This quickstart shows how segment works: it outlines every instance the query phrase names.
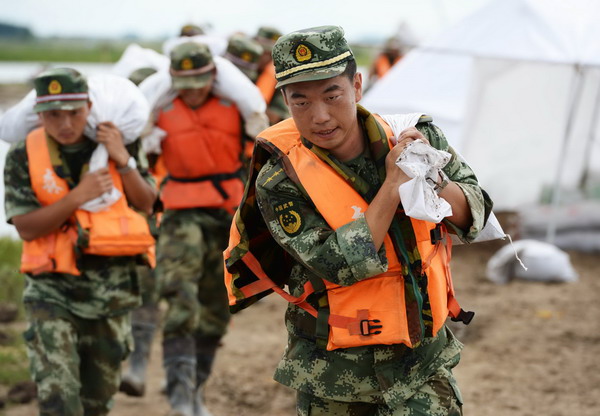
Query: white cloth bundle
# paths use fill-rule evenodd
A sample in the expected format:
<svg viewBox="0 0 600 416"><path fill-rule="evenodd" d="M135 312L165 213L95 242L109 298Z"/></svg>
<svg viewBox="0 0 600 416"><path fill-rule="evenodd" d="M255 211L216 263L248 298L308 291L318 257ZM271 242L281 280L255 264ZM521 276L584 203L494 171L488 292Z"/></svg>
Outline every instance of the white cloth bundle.
<svg viewBox="0 0 600 416"><path fill-rule="evenodd" d="M417 140L407 145L397 160L396 165L400 168L412 179L399 187L399 193L406 215L418 219L438 223L445 217L452 214L451 206L436 194L431 183L426 180L429 178L438 183L439 171L449 162L451 154L438 150L419 140ZM381 116L390 126L394 134L396 141L402 131L416 125L423 113L411 113L409 114L387 115Z"/></svg>
<svg viewBox="0 0 600 416"><path fill-rule="evenodd" d="M449 153L434 148L421 140L416 140L406 145L406 146L396 161L396 165L400 168L412 179L400 185L399 190L400 197L407 216L418 219L438 223L448 216L452 216L452 208L446 200L438 196L429 180L439 182L439 171L447 164L451 157Z"/></svg>
<svg viewBox="0 0 600 416"><path fill-rule="evenodd" d="M110 121L118 128L122 135L125 144L131 143L138 138L147 123L149 115L149 106L144 96L132 82L120 76L104 74L91 76L88 80L89 94L92 105L85 129L83 134L95 141L97 127L101 122ZM24 140L30 131L40 126L39 118L33 110L35 103L36 93L34 89L18 103L0 117L0 138L10 142L14 142ZM121 195L114 187L112 190L93 200L87 202L79 208L94 212L102 210L113 204ZM89 171L95 171L108 165L108 153L104 145L98 145L92 155L89 167Z"/></svg>

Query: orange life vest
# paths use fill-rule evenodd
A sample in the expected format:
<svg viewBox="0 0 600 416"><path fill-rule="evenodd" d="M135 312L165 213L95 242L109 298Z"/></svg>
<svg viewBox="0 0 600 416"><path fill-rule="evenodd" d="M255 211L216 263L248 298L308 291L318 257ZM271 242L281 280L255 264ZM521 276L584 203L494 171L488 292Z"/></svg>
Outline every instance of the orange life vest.
<svg viewBox="0 0 600 416"><path fill-rule="evenodd" d="M80 276L76 260L75 249L78 245L83 253L104 256L130 256L146 253L154 243L154 239L151 235L145 218L128 206L121 178L113 162L109 161L109 170L114 185L121 193L121 198L106 210L94 213L77 209L70 220L60 229L43 237L24 242L21 265L21 271L35 274L45 272L67 273ZM41 128L30 133L25 141L32 188L39 202L44 206L55 203L67 195L69 191L68 183L56 174L52 165L45 129Z"/></svg>
<svg viewBox="0 0 600 416"><path fill-rule="evenodd" d="M409 334L401 264L388 233L384 240L388 265L388 271L349 286L342 286L323 280L326 289L329 307L327 350L341 348L380 344L404 344L413 347ZM340 176L314 153L302 145L299 134L292 119L288 119L264 131L257 140L276 147L283 155L284 165L291 168L315 205L317 210L332 228L336 229L353 220L358 208L363 214L368 207L367 202ZM428 286L427 290L433 319L433 335L443 326L448 315L458 317L462 311L455 299L449 267L451 244L444 226L411 218L424 273L427 275ZM251 271L252 279L242 273L235 277L225 268L225 279L231 305L236 305L259 293L272 290L308 312L318 319L318 311L305 299L317 289L310 281L305 284L303 294L298 297L293 297L267 276L256 257L249 251L240 258L244 265L241 269ZM238 224L247 224L252 218L240 218L242 214L238 211L231 228L230 243L224 254L226 267L233 251L242 252L250 247L246 242L265 237L249 235L247 227L240 229ZM393 136L390 128L379 119L389 137ZM252 212L244 209L245 215L251 216Z"/></svg>
<svg viewBox="0 0 600 416"><path fill-rule="evenodd" d="M256 85L259 89L266 103L269 104L271 101L275 92L277 82L275 76L275 67L272 60L265 68L259 76L256 82Z"/></svg>
<svg viewBox="0 0 600 416"><path fill-rule="evenodd" d="M384 54L380 54L377 58L374 63L374 70L375 74L379 79L385 76L390 69L401 59L400 57L396 58L393 63L390 63L389 58Z"/></svg>
<svg viewBox="0 0 600 416"><path fill-rule="evenodd" d="M172 109L161 112L156 124L168 134L162 145L162 154L168 174L161 193L161 198L166 209L180 209L200 207L215 208L224 208L232 213L241 200L244 188L241 176L243 168L241 158L243 152L240 114L235 106L226 104L216 97L210 97L207 102L197 109L191 109L180 98L174 99Z"/></svg>

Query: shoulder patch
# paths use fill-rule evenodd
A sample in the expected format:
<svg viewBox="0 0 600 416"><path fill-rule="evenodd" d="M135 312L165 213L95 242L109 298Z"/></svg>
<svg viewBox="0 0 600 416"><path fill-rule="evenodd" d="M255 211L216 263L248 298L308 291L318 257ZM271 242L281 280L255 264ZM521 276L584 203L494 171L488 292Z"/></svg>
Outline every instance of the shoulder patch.
<svg viewBox="0 0 600 416"><path fill-rule="evenodd" d="M263 169L260 173L257 179L257 182L259 186L266 189L271 190L279 183L284 179L287 178L282 166L280 163L273 163L269 162Z"/></svg>
<svg viewBox="0 0 600 416"><path fill-rule="evenodd" d="M288 236L292 237L299 234L302 230L304 226L304 222L299 212L296 208L294 201L289 201L275 206L274 209L277 219L283 230Z"/></svg>

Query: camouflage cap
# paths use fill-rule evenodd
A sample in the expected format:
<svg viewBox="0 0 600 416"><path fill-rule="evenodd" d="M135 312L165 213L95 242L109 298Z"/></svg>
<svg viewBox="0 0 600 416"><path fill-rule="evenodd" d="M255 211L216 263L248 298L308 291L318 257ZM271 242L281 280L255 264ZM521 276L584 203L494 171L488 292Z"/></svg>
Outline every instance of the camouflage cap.
<svg viewBox="0 0 600 416"><path fill-rule="evenodd" d="M226 52L224 56L233 63L253 81L255 81L258 76L258 71L260 58L263 52L262 46L256 41L246 36L239 34L235 34L230 37Z"/></svg>
<svg viewBox="0 0 600 416"><path fill-rule="evenodd" d="M73 110L85 106L89 100L87 80L76 70L69 68L55 68L43 72L34 79L34 85L36 92L36 103L33 109L36 113L51 110Z"/></svg>
<svg viewBox="0 0 600 416"><path fill-rule="evenodd" d="M347 62L355 58L345 38L343 29L338 26L321 26L298 31L282 36L276 43L272 52L273 60L276 70L277 88L292 83L319 80L334 77L343 73L347 66Z"/></svg>
<svg viewBox="0 0 600 416"><path fill-rule="evenodd" d="M267 51L271 51L275 43L283 34L277 29L273 27L267 26L263 26L259 28L257 33L255 37L255 40L260 43L263 48Z"/></svg>
<svg viewBox="0 0 600 416"><path fill-rule="evenodd" d="M212 79L215 66L209 47L207 45L195 42L188 42L177 45L171 52L171 59L170 72L172 79L173 88L178 89L196 89L205 87Z"/></svg>
<svg viewBox="0 0 600 416"><path fill-rule="evenodd" d="M157 72L158 71L154 68L148 67L143 67L137 69L130 74L128 78L130 80L135 84L138 85L144 80L151 75Z"/></svg>
<svg viewBox="0 0 600 416"><path fill-rule="evenodd" d="M189 37L198 35L202 35L205 33L203 29L200 26L192 24L187 24L182 27L180 32L180 36L185 36Z"/></svg>

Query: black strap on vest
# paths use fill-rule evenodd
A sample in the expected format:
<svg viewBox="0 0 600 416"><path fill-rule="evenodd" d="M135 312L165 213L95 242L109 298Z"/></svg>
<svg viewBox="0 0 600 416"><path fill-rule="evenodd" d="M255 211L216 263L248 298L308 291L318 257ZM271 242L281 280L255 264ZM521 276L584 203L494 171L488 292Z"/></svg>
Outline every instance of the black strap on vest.
<svg viewBox="0 0 600 416"><path fill-rule="evenodd" d="M243 170L241 168L236 171L232 173L224 173L208 175L198 177L190 178L180 178L169 175L165 178L165 182L171 180L178 182L185 183L189 183L207 181L211 181L213 185L224 199L228 199L230 197L226 192L221 185L221 182L232 179L236 178L241 179Z"/></svg>

